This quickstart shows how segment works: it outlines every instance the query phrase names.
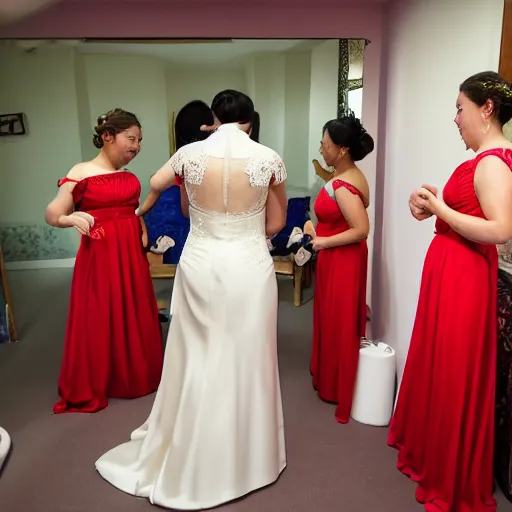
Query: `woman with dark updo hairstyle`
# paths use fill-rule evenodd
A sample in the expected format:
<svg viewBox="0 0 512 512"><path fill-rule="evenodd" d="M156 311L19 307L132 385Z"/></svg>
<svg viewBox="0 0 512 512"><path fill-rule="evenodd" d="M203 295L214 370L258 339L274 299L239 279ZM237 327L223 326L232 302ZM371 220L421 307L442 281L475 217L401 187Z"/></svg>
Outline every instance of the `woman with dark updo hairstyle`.
<svg viewBox="0 0 512 512"><path fill-rule="evenodd" d="M94 145L101 151L92 161L76 164L60 182L57 197L46 208L46 220L48 224L61 228L73 227L82 235L74 269L63 359L59 382L60 399L54 407L54 413L75 412L96 412L106 407L110 398L134 398L152 393L158 388L163 360L163 351L157 306L146 256L143 249L141 224L135 212L138 207L141 188L138 178L124 168L139 152L142 138L140 123L134 114L120 109L115 109L99 117L93 138Z"/></svg>
<svg viewBox="0 0 512 512"><path fill-rule="evenodd" d="M428 511L451 512L494 512L497 507L493 494L493 465L497 335L497 289L498 259L496 245L512 239L512 144L503 136L503 125L512 118L512 86L495 72L483 72L470 77L460 85L455 122L465 146L477 155L458 166L446 184L441 195L433 185L423 185L412 192L409 201L411 214L420 221L436 215L435 236L426 255L414 327L395 412L391 422L388 443L398 449L398 469L418 484L416 498Z"/></svg>
<svg viewBox="0 0 512 512"><path fill-rule="evenodd" d="M355 116L346 116L326 123L323 129L323 138L320 145L320 152L326 164L335 168L331 178L321 190L315 202L314 209L318 221L312 242L313 249L318 252L314 306L314 325L312 355L310 368L313 379L313 384L321 399L337 404L335 415L338 422L345 423L349 421L359 353L360 338L365 335L366 323L366 290L368 253L366 240L369 232L369 221L367 210L370 200L369 187L365 177L355 163L361 160L374 149L374 141Z"/></svg>

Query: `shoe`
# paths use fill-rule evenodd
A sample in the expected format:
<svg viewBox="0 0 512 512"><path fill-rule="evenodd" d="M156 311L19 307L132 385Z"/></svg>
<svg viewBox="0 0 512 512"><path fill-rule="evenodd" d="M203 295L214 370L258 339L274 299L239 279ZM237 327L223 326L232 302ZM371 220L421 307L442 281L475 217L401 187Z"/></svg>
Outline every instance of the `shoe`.
<svg viewBox="0 0 512 512"><path fill-rule="evenodd" d="M313 224L311 220L308 220L305 224L303 229L304 233L312 237L313 239L316 235L316 231Z"/></svg>
<svg viewBox="0 0 512 512"><path fill-rule="evenodd" d="M303 231L298 227L294 227L291 233L286 246L288 249L295 243L299 243L303 237Z"/></svg>
<svg viewBox="0 0 512 512"><path fill-rule="evenodd" d="M163 254L169 249L175 246L175 241L171 238L167 236L160 236L156 241L155 245L151 246L150 251L155 254Z"/></svg>
<svg viewBox="0 0 512 512"><path fill-rule="evenodd" d="M311 258L313 253L309 251L303 247L301 247L294 256L295 263L300 267L304 266Z"/></svg>

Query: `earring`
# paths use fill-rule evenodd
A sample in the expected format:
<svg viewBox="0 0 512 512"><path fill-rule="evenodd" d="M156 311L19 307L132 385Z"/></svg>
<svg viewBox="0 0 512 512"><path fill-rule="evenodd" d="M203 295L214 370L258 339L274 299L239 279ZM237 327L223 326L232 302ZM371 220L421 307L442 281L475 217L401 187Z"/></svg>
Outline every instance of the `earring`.
<svg viewBox="0 0 512 512"><path fill-rule="evenodd" d="M482 118L485 126L484 125L484 130L483 132L485 136L488 132L490 128L490 122L487 117L483 112L482 114Z"/></svg>

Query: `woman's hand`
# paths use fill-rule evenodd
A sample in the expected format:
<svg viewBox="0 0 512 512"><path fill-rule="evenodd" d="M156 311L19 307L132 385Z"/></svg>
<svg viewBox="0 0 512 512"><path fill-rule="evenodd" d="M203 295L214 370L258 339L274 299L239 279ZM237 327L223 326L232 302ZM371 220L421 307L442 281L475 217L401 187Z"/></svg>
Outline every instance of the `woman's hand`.
<svg viewBox="0 0 512 512"><path fill-rule="evenodd" d="M429 218L433 215L436 215L439 207L442 202L439 198L437 198L438 191L435 186L427 185L421 185L423 186L413 191L410 196L409 203L411 214L419 221Z"/></svg>
<svg viewBox="0 0 512 512"><path fill-rule="evenodd" d="M216 119L214 119L214 124L210 125L202 125L200 128L201 131L207 131L212 132L218 129L221 123Z"/></svg>
<svg viewBox="0 0 512 512"><path fill-rule="evenodd" d="M91 228L93 227L95 222L94 217L86 212L76 211L69 215L63 216L60 220L60 224L64 227L73 227L82 235L89 236Z"/></svg>
<svg viewBox="0 0 512 512"><path fill-rule="evenodd" d="M326 237L320 237L316 236L311 242L313 249L315 252L319 252L320 250L327 249L328 247L328 242L327 244L328 238Z"/></svg>
<svg viewBox="0 0 512 512"><path fill-rule="evenodd" d="M413 196L411 193L411 197L409 201L409 206L411 213L416 220L421 221L431 217L433 214L423 209L423 207L418 206L418 201L414 198L413 200Z"/></svg>

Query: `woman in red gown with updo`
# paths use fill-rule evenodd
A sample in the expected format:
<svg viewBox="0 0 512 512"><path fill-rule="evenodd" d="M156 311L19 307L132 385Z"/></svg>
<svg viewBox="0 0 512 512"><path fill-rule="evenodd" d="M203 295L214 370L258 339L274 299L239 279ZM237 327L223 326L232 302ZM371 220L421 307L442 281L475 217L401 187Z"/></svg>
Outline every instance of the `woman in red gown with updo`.
<svg viewBox="0 0 512 512"><path fill-rule="evenodd" d="M498 262L496 245L512 238L512 144L503 137L502 127L512 116L512 86L494 72L485 72L470 77L460 85L455 122L467 147L475 152L476 156L460 165L448 181L441 196L433 186L425 185L413 192L409 202L412 215L419 220L436 215L436 234L426 256L414 328L395 412L390 425L388 443L398 449L398 468L418 484L416 498L430 512L495 512L496 504L493 494L493 468L497 327L497 284Z"/></svg>
<svg viewBox="0 0 512 512"><path fill-rule="evenodd" d="M316 199L314 208L318 221L315 235L312 241L313 249L318 252L314 304L314 325L312 355L310 369L313 379L313 385L321 399L337 404L335 415L338 422L345 423L349 421L359 356L360 340L365 334L367 313L366 306L366 295L368 252L366 240L369 230L367 208L369 204L369 189L367 181L355 162L361 160L373 150L374 142L355 116L346 116L329 122L324 127L320 151L326 164L335 168L331 180L326 182Z"/></svg>
<svg viewBox="0 0 512 512"><path fill-rule="evenodd" d="M93 161L77 164L59 183L59 195L47 206L46 219L50 225L63 228L75 227L82 236L75 263L63 358L59 382L60 399L54 407L54 413L77 412L96 412L106 407L110 398L135 398L152 393L158 388L163 362L163 350L158 312L147 259L143 249L141 223L136 215L141 189L138 177L123 168L139 153L142 136L140 124L134 115L118 108L99 117L93 142L101 151Z"/></svg>

